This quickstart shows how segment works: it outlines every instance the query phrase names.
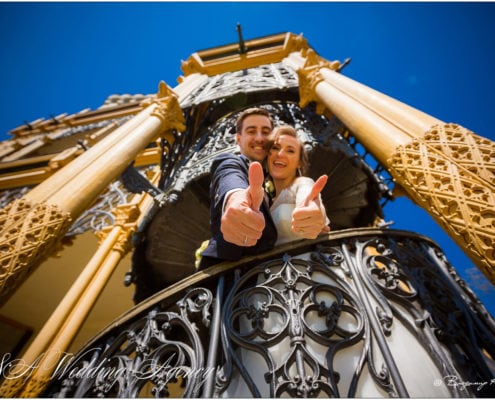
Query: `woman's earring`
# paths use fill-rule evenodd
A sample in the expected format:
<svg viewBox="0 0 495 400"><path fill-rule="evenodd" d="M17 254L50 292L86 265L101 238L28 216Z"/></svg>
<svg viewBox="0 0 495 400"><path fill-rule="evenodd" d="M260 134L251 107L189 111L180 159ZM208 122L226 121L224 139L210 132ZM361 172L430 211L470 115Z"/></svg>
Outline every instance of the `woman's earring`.
<svg viewBox="0 0 495 400"><path fill-rule="evenodd" d="M302 176L301 170L302 169L298 168L297 169L298 176Z"/></svg>

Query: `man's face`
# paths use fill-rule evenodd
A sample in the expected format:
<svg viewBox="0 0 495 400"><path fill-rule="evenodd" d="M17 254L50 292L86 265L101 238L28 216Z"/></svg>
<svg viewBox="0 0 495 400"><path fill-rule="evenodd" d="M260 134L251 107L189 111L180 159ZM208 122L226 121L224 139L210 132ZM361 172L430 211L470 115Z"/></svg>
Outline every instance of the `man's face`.
<svg viewBox="0 0 495 400"><path fill-rule="evenodd" d="M266 116L262 115L250 115L244 119L241 132L236 134L236 141L240 148L242 154L244 155L252 161L258 161L260 162L264 160L267 154L266 143L267 145L267 140L272 130L270 119Z"/></svg>

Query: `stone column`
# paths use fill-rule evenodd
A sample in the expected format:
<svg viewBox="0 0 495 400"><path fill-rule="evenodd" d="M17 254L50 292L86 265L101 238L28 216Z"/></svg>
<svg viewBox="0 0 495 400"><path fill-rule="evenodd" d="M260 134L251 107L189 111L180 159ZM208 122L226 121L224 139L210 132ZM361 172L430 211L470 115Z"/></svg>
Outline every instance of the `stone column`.
<svg viewBox="0 0 495 400"><path fill-rule="evenodd" d="M37 266L60 246L61 241L71 224L115 178L119 176L142 149L159 136L164 135L171 144L174 140L170 130L175 129L180 131L184 129L184 117L176 95L165 83L160 82L158 96L142 106L146 107L135 117L36 187L22 198L13 202L0 211L0 304L4 303Z"/></svg>
<svg viewBox="0 0 495 400"><path fill-rule="evenodd" d="M404 190L408 197L419 206L425 209L467 254L491 282L495 284L495 165L495 143L455 124L448 124L339 74L336 70L338 66L321 58L311 50L305 52L293 53L284 61L298 71L301 107L312 101L316 101L318 113L330 112L342 121L357 139L393 177L396 185Z"/></svg>
<svg viewBox="0 0 495 400"><path fill-rule="evenodd" d="M68 292L28 348L20 358L21 362L11 371L0 387L0 396L7 398L18 397L31 398L40 396L54 375L62 368L66 352L94 305L120 261L131 248L130 241L132 234L152 204L152 198L143 194L134 196L132 203L119 206L112 211L116 216L116 221L114 225L99 233L101 241L99 248ZM159 171L155 180L159 179Z"/></svg>

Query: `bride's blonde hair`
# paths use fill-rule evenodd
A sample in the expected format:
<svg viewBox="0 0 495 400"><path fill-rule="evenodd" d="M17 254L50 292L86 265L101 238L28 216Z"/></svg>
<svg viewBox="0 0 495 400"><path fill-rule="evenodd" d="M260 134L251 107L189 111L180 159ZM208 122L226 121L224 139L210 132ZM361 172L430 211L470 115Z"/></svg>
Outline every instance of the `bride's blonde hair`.
<svg viewBox="0 0 495 400"><path fill-rule="evenodd" d="M281 125L274 128L267 143L267 150L269 151L272 147L278 140L280 136L285 135L294 137L298 141L300 150L300 162L299 175L305 175L308 169L309 161L307 153L303 143L298 137L297 132L293 126L287 125Z"/></svg>

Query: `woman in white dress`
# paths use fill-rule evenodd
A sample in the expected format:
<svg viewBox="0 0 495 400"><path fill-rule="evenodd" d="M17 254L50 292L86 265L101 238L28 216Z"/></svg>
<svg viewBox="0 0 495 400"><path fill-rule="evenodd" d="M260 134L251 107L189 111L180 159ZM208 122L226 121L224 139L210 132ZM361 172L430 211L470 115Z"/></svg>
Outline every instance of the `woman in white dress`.
<svg viewBox="0 0 495 400"><path fill-rule="evenodd" d="M303 175L308 164L308 160L304 145L297 137L297 132L292 126L285 125L274 128L267 158L265 162L269 174L265 186L272 200L270 210L277 229L278 237L276 245L301 239L301 229L295 230L291 220L296 206L303 206L316 195L321 203L319 194L325 185L328 177L323 174L316 182L312 179ZM313 234L315 239L320 232L316 230Z"/></svg>
<svg viewBox="0 0 495 400"><path fill-rule="evenodd" d="M293 216L297 211L296 207L308 206L311 200L316 200L325 211L319 195L328 178L325 174L316 181L303 175L308 162L303 143L298 139L296 130L292 126L284 125L275 128L269 141L268 155L265 161L265 166L269 174L265 182L265 189L272 201L270 211L277 230L277 240L276 245L302 239L301 229L305 230L306 236L310 231L314 239L326 229L311 229L306 225L299 222L297 228L293 224ZM255 351L244 348L238 350L239 361L247 374L254 384L262 397L271 397L270 387L265 380L267 366L260 354ZM239 397L247 398L253 395L244 379L239 376L239 372L235 371L228 388L221 396L233 398ZM248 289L249 294L246 299L245 310L260 310L266 307L268 289L255 291ZM238 330L239 340L252 341L256 342L260 339L252 332L254 328L252 319L247 319L247 312L238 318L239 325ZM263 330L270 335L276 334L288 323L284 315L271 312L269 318L265 318L263 324ZM282 365L291 348L287 340L270 345L267 349L275 365ZM267 278L264 273L260 273L256 282L262 289L267 282Z"/></svg>

